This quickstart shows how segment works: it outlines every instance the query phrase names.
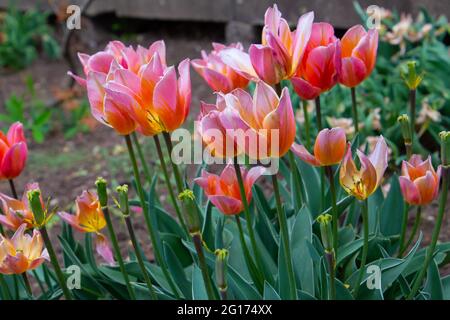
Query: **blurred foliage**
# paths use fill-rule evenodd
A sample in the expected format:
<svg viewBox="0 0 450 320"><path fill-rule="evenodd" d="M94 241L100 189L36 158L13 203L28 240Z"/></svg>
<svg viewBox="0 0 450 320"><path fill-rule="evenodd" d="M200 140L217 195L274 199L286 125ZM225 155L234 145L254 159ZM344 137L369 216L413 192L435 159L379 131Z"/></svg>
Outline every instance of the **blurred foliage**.
<svg viewBox="0 0 450 320"><path fill-rule="evenodd" d="M52 31L47 23L48 13L41 12L36 10L28 10L24 12L17 10L14 6L10 6L9 10L0 18L0 67L6 67L16 69L22 69L31 64L36 58L41 49L49 58L56 58L60 56L60 49L59 45L52 35Z"/></svg>

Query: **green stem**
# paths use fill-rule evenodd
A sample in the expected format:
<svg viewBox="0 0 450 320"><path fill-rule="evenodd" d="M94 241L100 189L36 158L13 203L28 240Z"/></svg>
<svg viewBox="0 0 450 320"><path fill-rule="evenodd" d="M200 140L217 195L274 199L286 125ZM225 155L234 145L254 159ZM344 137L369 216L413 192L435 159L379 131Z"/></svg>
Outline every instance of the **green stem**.
<svg viewBox="0 0 450 320"><path fill-rule="evenodd" d="M321 109L320 96L319 96L315 99L316 115L316 119L318 130L319 131L321 131L323 127L322 126L322 120Z"/></svg>
<svg viewBox="0 0 450 320"><path fill-rule="evenodd" d="M433 231L431 243L427 249L426 253L426 257L424 263L420 272L415 280L411 291L407 299L409 300L414 298L422 283L422 281L427 271L428 267L430 263L433 258L434 253L440 232L444 215L448 191L449 186L448 183L450 172L450 167L446 167L442 166L442 189L440 198L438 214L435 226Z"/></svg>
<svg viewBox="0 0 450 320"><path fill-rule="evenodd" d="M135 293L131 284L127 273L125 267L116 235L111 219L109 210L106 206L103 210L104 215L107 225L109 235L115 255L119 265L120 270L123 276L127 289L129 295L132 300L136 299Z"/></svg>
<svg viewBox="0 0 450 320"><path fill-rule="evenodd" d="M184 186L178 166L171 160L171 163L177 186L179 193L180 193L184 190ZM173 145L171 140L170 133L166 132L163 132L163 136L167 147L170 159L172 159L171 156Z"/></svg>
<svg viewBox="0 0 450 320"><path fill-rule="evenodd" d="M155 258L158 264L160 265L164 275L176 298L180 298L178 291L174 282L168 271L167 265L163 259L160 249L159 244L156 239L156 232L152 222L149 216L149 211L148 204L145 198L145 195L143 190L136 159L132 143L129 135L125 135L125 139L133 169L134 176L136 181L136 186L138 194L144 214L143 214L153 247Z"/></svg>
<svg viewBox="0 0 450 320"><path fill-rule="evenodd" d="M263 264L261 258L260 253L258 249L254 233L251 215L250 212L243 180L241 172L240 167L237 161L237 157L234 160L234 167L238 181L241 198L244 208L244 213L246 221L248 233L250 238L251 243L257 266L260 273L263 274Z"/></svg>
<svg viewBox="0 0 450 320"><path fill-rule="evenodd" d="M302 202L301 186L301 178L300 173L296 164L293 152L289 150L288 154L289 162L293 176L294 180L295 187L297 191L297 193L292 192L293 197L296 197L294 202L296 204L295 208L297 212L301 208L303 201Z"/></svg>
<svg viewBox="0 0 450 320"><path fill-rule="evenodd" d="M272 175L272 182L275 196L278 215L281 236L283 243L286 268L288 274L290 298L293 300L297 299L297 293L295 277L293 269L291 254L288 228L287 219L285 212L282 207L281 197L280 194L278 182L276 175Z"/></svg>
<svg viewBox="0 0 450 320"><path fill-rule="evenodd" d="M13 181L12 179L7 180L9 181L10 188L13 196L16 199L18 199L18 195Z"/></svg>
<svg viewBox="0 0 450 320"><path fill-rule="evenodd" d="M26 272L24 272L23 274L22 272L23 283L24 281L24 286L26 290L28 295L32 298L33 297L32 290L28 277Z"/></svg>
<svg viewBox="0 0 450 320"><path fill-rule="evenodd" d="M46 228L45 226L46 225L42 226L40 230L44 243L49 255L50 259L51 262L55 271L57 279L63 292L64 297L65 296L66 300L71 300L73 299L72 295L70 291L67 287L64 275L59 265L56 254L52 245Z"/></svg>
<svg viewBox="0 0 450 320"><path fill-rule="evenodd" d="M358 295L359 288L363 277L367 258L368 253L368 249L369 241L368 243L369 233L368 208L368 201L366 198L363 202L362 208L363 230L363 248L360 267L360 271L359 272L357 281L354 292L355 299Z"/></svg>
<svg viewBox="0 0 450 320"><path fill-rule="evenodd" d="M199 232L197 232L193 234L192 235L193 242L197 253L199 264L202 274L204 281L205 286L208 297L211 301L216 299L216 295L213 286L212 281L209 275L208 269L204 255L202 242L201 235Z"/></svg>
<svg viewBox="0 0 450 320"><path fill-rule="evenodd" d="M307 108L308 101L307 100L303 100L302 105L304 117L304 125L306 137L305 138L305 145L308 150L310 150L310 140L311 142L310 133L310 129L309 114Z"/></svg>
<svg viewBox="0 0 450 320"><path fill-rule="evenodd" d="M354 125L355 135L359 133L359 125L357 108L356 93L356 88L354 87L351 88L352 107L352 111L353 121Z"/></svg>
<svg viewBox="0 0 450 320"><path fill-rule="evenodd" d="M136 256L138 263L139 266L144 277L144 279L149 290L152 300L156 300L158 299L147 270L145 266L144 262L138 242L135 233L133 225L129 216L125 216L124 218L130 237Z"/></svg>
<svg viewBox="0 0 450 320"><path fill-rule="evenodd" d="M333 242L333 246L335 258L336 260L338 256L338 233L339 221L337 205L336 196L336 192L334 180L334 176L333 171L331 166L326 166L325 169L328 175L329 179L330 187L330 191L332 199L332 216L333 222L332 220Z"/></svg>
<svg viewBox="0 0 450 320"><path fill-rule="evenodd" d="M399 241L399 252L398 256L400 259L402 255L404 250L404 245L406 234L407 227L408 221L408 216L409 206L405 201L404 206L403 216L401 231Z"/></svg>
<svg viewBox="0 0 450 320"><path fill-rule="evenodd" d="M414 239L421 222L421 206L418 206L416 213L415 219L411 233L403 249L404 249L404 251L408 249Z"/></svg>
<svg viewBox="0 0 450 320"><path fill-rule="evenodd" d="M330 284L329 299L334 300L336 299L336 293L335 276L336 258L334 252L326 252L326 258L328 262L329 268Z"/></svg>
<svg viewBox="0 0 450 320"><path fill-rule="evenodd" d="M157 135L153 136L157 151L160 161L161 166L166 184L171 201L174 208L179 221L184 231L187 238L189 238L189 232L181 212L171 184L170 179L162 151L161 145L159 139Z"/></svg>
<svg viewBox="0 0 450 320"><path fill-rule="evenodd" d="M141 164L143 168L144 174L149 184L151 183L152 179L147 163L145 160L144 154L143 152L137 136L136 133L133 132L131 135L132 138L135 146L136 146L137 152L140 159Z"/></svg>
<svg viewBox="0 0 450 320"><path fill-rule="evenodd" d="M407 158L410 159L412 155L412 144L410 141L409 143L405 142L404 145L405 143L406 154L407 152Z"/></svg>
<svg viewBox="0 0 450 320"><path fill-rule="evenodd" d="M410 97L410 116L411 134L412 138L411 141L414 142L415 131L416 113L416 90L414 89L412 90L410 90L409 99Z"/></svg>

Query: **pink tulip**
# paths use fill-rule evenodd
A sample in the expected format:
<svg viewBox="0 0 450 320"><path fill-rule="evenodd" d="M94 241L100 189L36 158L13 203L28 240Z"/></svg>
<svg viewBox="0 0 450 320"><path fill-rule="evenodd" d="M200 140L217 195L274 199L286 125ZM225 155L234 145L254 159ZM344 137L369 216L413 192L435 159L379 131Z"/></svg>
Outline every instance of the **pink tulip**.
<svg viewBox="0 0 450 320"><path fill-rule="evenodd" d="M307 149L302 145L294 144L290 149L304 161L314 166L328 166L337 164L344 158L346 147L346 139L345 130L341 128L337 128L327 129L327 128L320 131L316 139L314 147L314 155L311 155Z"/></svg>
<svg viewBox="0 0 450 320"><path fill-rule="evenodd" d="M375 65L376 61L378 42L378 31L375 29L370 29L367 33L361 25L356 25L349 29L343 37L341 41L342 50L341 54L342 58L341 69L339 80L340 83L348 87L355 87L368 77L371 73Z"/></svg>
<svg viewBox="0 0 450 320"><path fill-rule="evenodd" d="M404 198L407 203L411 205L425 205L431 203L438 196L439 190L439 184L441 173L441 169L440 165L436 173L431 162L431 157L429 156L426 160L422 161L420 155L413 155L409 161L402 161L402 173L399 179L401 190Z"/></svg>
<svg viewBox="0 0 450 320"><path fill-rule="evenodd" d="M233 164L229 163L224 169L220 175L211 174L203 170L201 175L202 176L194 180L204 191L210 201L225 215L233 215L238 214L243 211L244 207L243 205L236 173L233 167ZM247 171L244 167L240 168L242 175L247 202L250 203L252 196L251 189L255 182L264 172L265 168L258 166L259 167L254 167Z"/></svg>
<svg viewBox="0 0 450 320"><path fill-rule="evenodd" d="M306 13L299 18L296 31L291 32L287 21L281 17L281 13L275 4L272 8L268 8L265 14L265 23L262 34L262 44L252 44L249 49L249 55L235 48L223 50L220 54L223 61L237 72L249 79L254 80L260 79L271 85L278 84L281 80L290 78L294 75L301 60L306 46L311 33L311 29L314 16L313 12Z"/></svg>
<svg viewBox="0 0 450 320"><path fill-rule="evenodd" d="M311 37L310 37L300 64L295 75L291 79L295 91L301 98L309 100L314 99L322 93L331 89L337 82L340 69L340 41L335 37L333 27L327 23L313 23L312 28Z"/></svg>
<svg viewBox="0 0 450 320"><path fill-rule="evenodd" d="M340 183L346 192L360 200L365 200L373 193L374 193L380 184L387 166L388 148L383 137L380 137L372 153L368 157L358 149L357 152L361 165L361 169L357 169L352 157L351 145L348 142L347 152L342 162L340 170Z"/></svg>
<svg viewBox="0 0 450 320"><path fill-rule="evenodd" d="M20 175L24 168L26 163L28 152L25 136L24 137L23 125L19 122L15 122L9 129L7 135L0 131L0 179L13 179Z"/></svg>
<svg viewBox="0 0 450 320"><path fill-rule="evenodd" d="M296 130L296 125L293 111L288 89L284 87L280 98L272 87L263 82L257 82L253 97L245 91L241 89L236 89L231 93L224 96L227 106L219 115L222 125L231 132L236 132L241 129L242 135L238 132L236 139L238 146L242 150L253 159L266 159L272 157L282 157L289 149L295 140ZM242 142L241 136L245 134L246 139Z"/></svg>
<svg viewBox="0 0 450 320"><path fill-rule="evenodd" d="M228 48L234 48L241 51L243 50L242 44L238 43L227 46L217 43L212 43L214 50L208 54L202 50L202 59L196 59L191 62L194 68L203 78L214 91L228 93L234 89L239 88L244 88L248 85L249 81L248 79L242 76L224 63L220 57L219 53Z"/></svg>

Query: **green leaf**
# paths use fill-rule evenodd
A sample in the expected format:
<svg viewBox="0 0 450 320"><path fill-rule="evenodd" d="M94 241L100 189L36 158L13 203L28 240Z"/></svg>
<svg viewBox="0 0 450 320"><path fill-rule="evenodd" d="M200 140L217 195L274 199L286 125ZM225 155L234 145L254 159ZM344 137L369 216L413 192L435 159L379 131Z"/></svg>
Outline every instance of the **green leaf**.
<svg viewBox="0 0 450 320"><path fill-rule="evenodd" d="M404 203L399 184L398 180L398 176L394 174L390 180L390 190L382 206L381 211L381 233L386 236L396 235L400 233L401 229L403 212L404 207Z"/></svg>
<svg viewBox="0 0 450 320"><path fill-rule="evenodd" d="M178 287L182 292L186 299L192 299L191 292L192 294L191 288L191 284L188 280L181 264L176 255L169 245L164 242L163 245L164 255L166 259L169 270L175 282Z"/></svg>
<svg viewBox="0 0 450 320"><path fill-rule="evenodd" d="M281 300L280 296L278 294L274 288L266 281L264 284L264 292L263 299L266 300Z"/></svg>
<svg viewBox="0 0 450 320"><path fill-rule="evenodd" d="M431 300L443 300L444 298L443 286L441 282L439 271L438 267L434 259L433 259L428 267L427 278L423 292L428 294Z"/></svg>
<svg viewBox="0 0 450 320"><path fill-rule="evenodd" d="M208 300L208 297L200 268L194 265L192 272L192 298L195 300Z"/></svg>
<svg viewBox="0 0 450 320"><path fill-rule="evenodd" d="M215 237L214 234L214 229L212 215L212 211L213 206L211 202L209 200L208 202L205 209L205 218L203 223L202 232L202 236L203 240L211 250L215 249L214 244Z"/></svg>

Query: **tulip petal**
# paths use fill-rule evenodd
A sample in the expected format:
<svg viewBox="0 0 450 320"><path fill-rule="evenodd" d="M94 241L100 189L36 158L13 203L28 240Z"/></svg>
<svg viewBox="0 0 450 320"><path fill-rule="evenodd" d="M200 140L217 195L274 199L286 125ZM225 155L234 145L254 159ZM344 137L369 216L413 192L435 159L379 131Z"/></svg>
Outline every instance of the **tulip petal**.
<svg viewBox="0 0 450 320"><path fill-rule="evenodd" d="M92 71L106 74L109 72L111 63L114 59L114 56L109 53L101 51L91 56L90 57L88 61L88 67L89 71Z"/></svg>
<svg viewBox="0 0 450 320"><path fill-rule="evenodd" d="M27 158L28 151L27 146L23 141L14 145L7 151L2 160L1 164L0 169L2 176L8 179L13 179L20 175L25 166Z"/></svg>
<svg viewBox="0 0 450 320"><path fill-rule="evenodd" d="M360 84L368 75L366 67L362 60L354 57L342 58L341 71L339 77L339 82L348 87L352 88Z"/></svg>
<svg viewBox="0 0 450 320"><path fill-rule="evenodd" d="M340 162L345 155L346 145L346 139L345 130L341 128L333 128L331 129L324 129L320 131L316 139L314 147L314 155L323 166L328 166L336 164Z"/></svg>
<svg viewBox="0 0 450 320"><path fill-rule="evenodd" d="M253 68L251 60L249 54L246 53L238 49L234 48L227 48L229 49L222 50L219 55L223 62L234 70L238 73L250 80L255 81L259 80L259 78L254 68Z"/></svg>
<svg viewBox="0 0 450 320"><path fill-rule="evenodd" d="M313 166L321 166L321 164L306 148L302 145L295 143L294 142L290 149L295 154L303 161Z"/></svg>
<svg viewBox="0 0 450 320"><path fill-rule="evenodd" d="M102 73L98 72L90 71L87 77L87 92L92 114L95 118L98 121L105 124L103 113L104 109L104 100L105 90L103 86L106 81L106 75Z"/></svg>
<svg viewBox="0 0 450 320"><path fill-rule="evenodd" d="M354 26L347 30L347 31L344 35L341 40L342 48L342 58L352 57L353 49L357 46L360 41L367 33L363 26L359 24Z"/></svg>
<svg viewBox="0 0 450 320"><path fill-rule="evenodd" d="M120 92L113 91L108 89L106 89L104 113L107 124L113 128L121 135L126 135L132 133L136 128L136 124L134 120L130 117L130 114L134 108L133 105L137 103L129 96Z"/></svg>
<svg viewBox="0 0 450 320"><path fill-rule="evenodd" d="M353 51L353 56L354 56L362 60L366 66L367 72L369 74L371 73L375 65L376 61L377 52L378 44L378 31L375 29L370 29L366 36L362 37L360 41Z"/></svg>
<svg viewBox="0 0 450 320"><path fill-rule="evenodd" d="M15 122L15 123L11 125L8 131L7 136L7 140L10 146L20 142L26 142L22 123L18 122Z"/></svg>
<svg viewBox="0 0 450 320"><path fill-rule="evenodd" d="M399 176L399 182L403 197L406 202L411 205L418 205L420 202L420 196L419 191L415 183L409 179L403 176Z"/></svg>
<svg viewBox="0 0 450 320"><path fill-rule="evenodd" d="M312 28L314 17L314 12L308 12L300 17L298 21L293 42L292 68L292 74L297 70L299 64L302 60L306 47L311 36Z"/></svg>
<svg viewBox="0 0 450 320"><path fill-rule="evenodd" d="M286 74L286 70L284 68L274 56L274 52L270 47L266 46L252 44L249 49L249 53L251 62L254 69L259 78L269 85L273 85L280 82Z"/></svg>
<svg viewBox="0 0 450 320"><path fill-rule="evenodd" d="M369 156L369 160L373 165L376 171L377 179L377 183L375 184L379 185L382 179L388 163L388 148L386 143L383 137L381 135L378 140L374 150L373 151Z"/></svg>
<svg viewBox="0 0 450 320"><path fill-rule="evenodd" d="M253 113L260 128L262 128L265 117L270 113L277 107L279 103L279 99L277 94L273 88L264 82L257 82L253 97Z"/></svg>
<svg viewBox="0 0 450 320"><path fill-rule="evenodd" d="M180 111L183 116L178 116L179 122L175 128L171 128L170 132L175 129L184 122L189 113L190 106L191 102L191 91L190 68L190 59L185 59L179 64L178 68L179 76L178 82L177 101L177 105L182 109L178 111Z"/></svg>
<svg viewBox="0 0 450 320"><path fill-rule="evenodd" d="M416 179L414 182L419 192L420 196L420 203L421 205L425 205L430 203L434 200L436 193L435 191L438 186L436 186L436 181L431 171L428 171L425 176Z"/></svg>
<svg viewBox="0 0 450 320"><path fill-rule="evenodd" d="M321 89L312 85L308 82L299 77L294 77L290 79L295 91L301 98L306 100L310 100L314 99L320 95L321 91Z"/></svg>
<svg viewBox="0 0 450 320"><path fill-rule="evenodd" d="M208 197L208 198L223 214L228 215L232 215L239 214L243 209L242 201L237 199L226 196L220 195L213 195Z"/></svg>
<svg viewBox="0 0 450 320"><path fill-rule="evenodd" d="M100 234L97 234L96 241L95 240L96 248L96 252L110 265L114 265L115 263L114 257L111 248L107 239L104 235Z"/></svg>

